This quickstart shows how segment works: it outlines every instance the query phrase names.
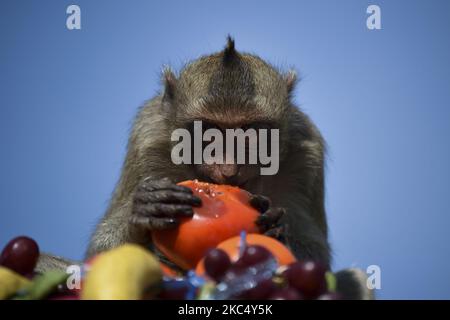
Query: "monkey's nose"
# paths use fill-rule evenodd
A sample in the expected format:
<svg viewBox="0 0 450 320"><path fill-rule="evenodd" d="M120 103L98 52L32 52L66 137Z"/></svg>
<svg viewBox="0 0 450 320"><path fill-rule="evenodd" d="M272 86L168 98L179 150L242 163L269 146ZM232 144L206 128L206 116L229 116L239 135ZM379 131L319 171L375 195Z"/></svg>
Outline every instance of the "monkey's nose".
<svg viewBox="0 0 450 320"><path fill-rule="evenodd" d="M226 164L220 169L224 182L227 184L237 186L240 184L241 175L240 174L239 166L235 164Z"/></svg>
<svg viewBox="0 0 450 320"><path fill-rule="evenodd" d="M239 166L235 164L214 164L216 165L212 165L209 174L209 178L218 184L227 184L236 185L238 180L239 174Z"/></svg>
<svg viewBox="0 0 450 320"><path fill-rule="evenodd" d="M238 165L236 164L221 164L219 167L220 172L224 177L225 179L229 179L237 175L239 171Z"/></svg>

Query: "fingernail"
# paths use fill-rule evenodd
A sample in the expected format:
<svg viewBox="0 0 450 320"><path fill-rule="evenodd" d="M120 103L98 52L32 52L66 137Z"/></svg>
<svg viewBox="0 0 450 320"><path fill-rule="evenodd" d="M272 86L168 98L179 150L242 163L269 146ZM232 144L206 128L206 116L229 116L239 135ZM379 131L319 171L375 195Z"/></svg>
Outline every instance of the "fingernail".
<svg viewBox="0 0 450 320"><path fill-rule="evenodd" d="M192 189L189 188L184 186L178 186L178 190L182 192L185 192L191 194L193 193Z"/></svg>
<svg viewBox="0 0 450 320"><path fill-rule="evenodd" d="M255 223L255 224L259 226L264 225L267 223L262 219L257 219Z"/></svg>

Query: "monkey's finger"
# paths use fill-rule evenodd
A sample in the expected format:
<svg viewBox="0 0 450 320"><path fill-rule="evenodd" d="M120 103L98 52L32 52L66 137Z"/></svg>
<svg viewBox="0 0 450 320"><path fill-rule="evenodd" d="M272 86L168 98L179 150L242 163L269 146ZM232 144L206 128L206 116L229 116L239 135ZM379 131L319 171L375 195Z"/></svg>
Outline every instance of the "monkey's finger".
<svg viewBox="0 0 450 320"><path fill-rule="evenodd" d="M136 215L132 215L130 218L130 223L146 228L150 230L159 230L172 228L176 227L179 223L178 220L171 218L161 218L142 216Z"/></svg>
<svg viewBox="0 0 450 320"><path fill-rule="evenodd" d="M269 208L271 203L269 198L266 197L261 195L251 195L249 201L250 205L262 213L266 212Z"/></svg>
<svg viewBox="0 0 450 320"><path fill-rule="evenodd" d="M265 234L264 235L271 237L280 241L281 242L285 243L286 241L285 234L285 230L283 226L278 226L273 228L272 228L263 233Z"/></svg>
<svg viewBox="0 0 450 320"><path fill-rule="evenodd" d="M165 204L161 203L150 203L144 204L136 205L133 210L133 214L150 217L151 216L157 217L172 218L181 216L186 217L192 217L193 213L192 206L188 205Z"/></svg>
<svg viewBox="0 0 450 320"><path fill-rule="evenodd" d="M144 179L144 181L139 185L138 190L141 191L151 191L149 192L160 190L170 190L178 192L182 192L192 194L193 192L191 189L185 186L176 185L168 179L164 178L165 179L156 180Z"/></svg>
<svg viewBox="0 0 450 320"><path fill-rule="evenodd" d="M257 217L256 222L255 222L261 229L266 230L270 229L272 227L277 224L280 219L285 213L285 209L283 208L277 207L279 208L272 208L268 210L264 213Z"/></svg>
<svg viewBox="0 0 450 320"><path fill-rule="evenodd" d="M157 203L155 202L170 204L185 204L195 206L201 206L201 199L198 197L188 193L171 191L172 190L159 190L151 192L145 191L139 191L135 194L134 199L135 201L143 203L149 203L147 202Z"/></svg>

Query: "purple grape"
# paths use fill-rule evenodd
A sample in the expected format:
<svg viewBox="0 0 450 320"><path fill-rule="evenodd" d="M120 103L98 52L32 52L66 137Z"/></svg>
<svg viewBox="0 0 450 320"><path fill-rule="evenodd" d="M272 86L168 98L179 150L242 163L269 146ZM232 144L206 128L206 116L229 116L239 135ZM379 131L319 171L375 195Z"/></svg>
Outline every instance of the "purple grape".
<svg viewBox="0 0 450 320"><path fill-rule="evenodd" d="M270 251L264 247L263 246L255 245L251 245L246 247L242 255L237 262L238 263L248 267L249 266L251 266L268 261L269 260L274 259L274 257Z"/></svg>
<svg viewBox="0 0 450 320"><path fill-rule="evenodd" d="M253 300L260 300L267 299L276 290L276 286L272 279L263 279L263 280L256 284L257 285L253 288L248 290L243 293L243 297L246 299Z"/></svg>
<svg viewBox="0 0 450 320"><path fill-rule="evenodd" d="M206 272L208 276L217 281L219 281L224 275L231 265L231 261L227 253L220 249L212 249L206 254L204 261L204 267Z"/></svg>
<svg viewBox="0 0 450 320"><path fill-rule="evenodd" d="M183 288L164 289L159 293L158 298L166 300L184 300L186 297L188 290L187 286Z"/></svg>
<svg viewBox="0 0 450 320"><path fill-rule="evenodd" d="M57 294L52 294L47 297L46 300L80 300L80 296L76 294L63 294L55 293Z"/></svg>
<svg viewBox="0 0 450 320"><path fill-rule="evenodd" d="M234 279L241 277L245 272L247 268L246 267L239 264L234 263L231 266L225 273L221 280L223 282L231 282L236 280Z"/></svg>
<svg viewBox="0 0 450 320"><path fill-rule="evenodd" d="M182 300L186 299L187 294L189 290L189 284L185 278L181 279L172 279L163 282L162 288L158 295L159 300L160 299L171 300Z"/></svg>
<svg viewBox="0 0 450 320"><path fill-rule="evenodd" d="M303 300L303 298L301 294L295 289L290 287L287 287L276 290L269 298L269 300Z"/></svg>
<svg viewBox="0 0 450 320"><path fill-rule="evenodd" d="M80 290L76 289L69 289L66 284L67 283L61 283L63 284L59 284L55 290L55 291L48 295L49 296L45 299L48 300L79 300L79 298Z"/></svg>
<svg viewBox="0 0 450 320"><path fill-rule="evenodd" d="M326 292L327 286L325 277L326 269L320 264L316 262L310 261L298 261L289 266L287 270L283 273L285 276L290 286L298 290L305 298L310 299L314 299L320 295Z"/></svg>
<svg viewBox="0 0 450 320"><path fill-rule="evenodd" d="M36 265L37 261L39 257L39 248L37 244L33 239L24 236L20 236L13 239L6 245L2 252L0 256L0 265L10 269L22 275L27 275L32 273Z"/></svg>

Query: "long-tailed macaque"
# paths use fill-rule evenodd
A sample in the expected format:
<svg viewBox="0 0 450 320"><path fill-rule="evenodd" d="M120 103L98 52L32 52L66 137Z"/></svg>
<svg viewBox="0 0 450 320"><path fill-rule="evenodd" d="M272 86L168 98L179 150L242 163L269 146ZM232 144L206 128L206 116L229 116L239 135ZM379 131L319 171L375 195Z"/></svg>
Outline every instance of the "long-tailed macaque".
<svg viewBox="0 0 450 320"><path fill-rule="evenodd" d="M309 118L292 103L292 95L297 81L295 72L282 73L255 55L237 52L233 39L229 38L224 51L200 58L186 65L177 76L167 68L163 74L164 90L141 108L135 120L122 173L106 213L93 233L87 252L87 258L127 242L137 243L151 247L151 230L177 227L178 217L191 216L195 206L201 205L201 201L187 188L176 185L180 181L194 179L222 184L237 185L253 194L252 204L262 212L257 222L265 232L283 239L299 259L314 259L329 267L331 259L324 202L324 165L325 143L319 131ZM192 130L194 121L202 121L203 126L220 130L232 128L279 129L279 171L274 175L260 175L259 165L249 164L174 164L171 159L171 150L174 144L170 137L174 129L181 128ZM347 270L340 274L361 284L346 290L343 280L340 286L352 298L364 297L363 275Z"/></svg>

